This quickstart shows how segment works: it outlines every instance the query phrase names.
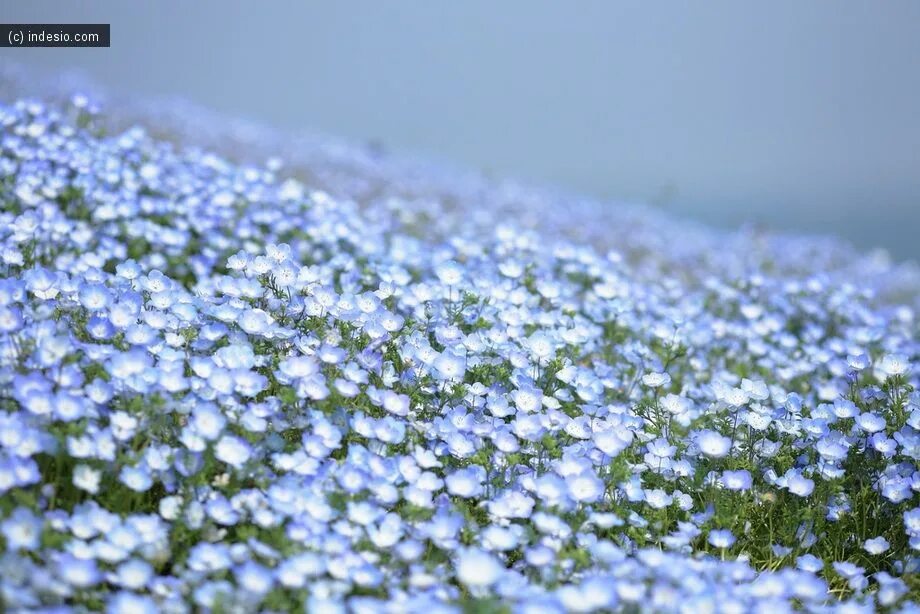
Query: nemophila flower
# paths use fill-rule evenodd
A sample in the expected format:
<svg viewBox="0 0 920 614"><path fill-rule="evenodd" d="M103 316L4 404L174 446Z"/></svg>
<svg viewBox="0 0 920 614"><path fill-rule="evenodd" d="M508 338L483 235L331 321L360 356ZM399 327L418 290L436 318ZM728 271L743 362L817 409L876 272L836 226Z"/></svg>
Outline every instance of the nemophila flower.
<svg viewBox="0 0 920 614"><path fill-rule="evenodd" d="M102 575L99 570L96 561L92 559L80 559L68 553L59 556L57 562L57 572L59 577L66 583L78 589L88 588L97 584L102 579Z"/></svg>
<svg viewBox="0 0 920 614"><path fill-rule="evenodd" d="M661 509L670 506L673 501L673 497L672 497L662 489L647 489L644 495L644 499L648 505L655 509Z"/></svg>
<svg viewBox="0 0 920 614"><path fill-rule="evenodd" d="M123 484L132 490L138 492L144 492L150 489L153 483L150 473L146 468L141 466L133 467L128 467L122 468L119 479Z"/></svg>
<svg viewBox="0 0 920 614"><path fill-rule="evenodd" d="M385 443L392 444L399 444L404 440L406 431L404 423L398 420L387 417L376 422L373 431L373 436ZM457 436L452 441L451 452L460 457L469 455L467 442L464 438Z"/></svg>
<svg viewBox="0 0 920 614"><path fill-rule="evenodd" d="M742 378L740 389L746 394L748 400L752 399L756 401L766 401L770 396L770 391L766 382L762 380L753 380L746 378ZM747 402L747 400L739 404L739 405Z"/></svg>
<svg viewBox="0 0 920 614"><path fill-rule="evenodd" d="M524 412L529 413L539 411L543 403L543 397L542 392L532 387L526 387L515 390L511 393L511 397L517 409Z"/></svg>
<svg viewBox="0 0 920 614"><path fill-rule="evenodd" d="M886 572L878 572L874 576L879 585L877 596L879 604L883 606L892 606L908 592L907 584L899 578L894 577Z"/></svg>
<svg viewBox="0 0 920 614"><path fill-rule="evenodd" d="M728 490L739 491L749 490L752 485L752 478L750 474L747 470L743 470L733 471L727 470L722 472L721 481L724 488Z"/></svg>
<svg viewBox="0 0 920 614"><path fill-rule="evenodd" d="M660 407L669 413L675 415L680 415L686 413L692 406L692 402L688 399L675 394L668 394L659 400Z"/></svg>
<svg viewBox="0 0 920 614"><path fill-rule="evenodd" d="M904 529L907 534L912 537L920 537L920 506L906 511L903 514Z"/></svg>
<svg viewBox="0 0 920 614"><path fill-rule="evenodd" d="M252 451L250 447L246 442L239 438L231 435L223 435L217 442L214 449L215 457L219 460L233 467L238 468L245 464L252 456Z"/></svg>
<svg viewBox="0 0 920 614"><path fill-rule="evenodd" d="M848 399L836 399L834 402L834 414L839 418L853 418L859 415L860 413L859 409L854 402Z"/></svg>
<svg viewBox="0 0 920 614"><path fill-rule="evenodd" d="M444 284L448 286L455 286L460 283L463 278L463 269L460 264L454 261L447 261L437 265L436 272L438 279Z"/></svg>
<svg viewBox="0 0 920 614"><path fill-rule="evenodd" d="M128 259L115 265L115 271L117 276L125 279L132 280L137 279L142 274L143 270L141 266L133 259Z"/></svg>
<svg viewBox="0 0 920 614"><path fill-rule="evenodd" d="M731 447L731 439L711 430L702 430L697 433L696 438L696 442L700 450L704 455L715 458L721 458L727 455Z"/></svg>
<svg viewBox="0 0 920 614"><path fill-rule="evenodd" d="M151 366L153 361L146 351L139 349L136 349L126 352L113 355L108 366L108 370L111 375L118 380L126 380L133 376L139 375L145 372Z"/></svg>
<svg viewBox="0 0 920 614"><path fill-rule="evenodd" d="M536 332L527 339L527 345L532 355L536 358L538 362L542 363L550 359L555 354L555 345L552 339L547 335L541 332Z"/></svg>
<svg viewBox="0 0 920 614"><path fill-rule="evenodd" d="M497 418L504 418L514 415L516 408L512 407L505 395L490 394L487 399L486 404L486 410L493 416Z"/></svg>
<svg viewBox="0 0 920 614"><path fill-rule="evenodd" d="M648 444L647 447L648 455L658 459L667 459L673 457L677 450L676 446L671 445L667 439L661 438L657 438Z"/></svg>
<svg viewBox="0 0 920 614"><path fill-rule="evenodd" d="M668 385L672 378L666 373L658 373L654 372L643 375L642 380L643 384L651 388L659 388Z"/></svg>
<svg viewBox="0 0 920 614"><path fill-rule="evenodd" d="M724 391L722 395L722 400L731 407L740 407L748 403L750 396L748 390L753 390L757 394L757 388L752 382L749 389L739 388L730 388Z"/></svg>
<svg viewBox="0 0 920 614"><path fill-rule="evenodd" d="M239 327L248 334L255 335L263 335L270 331L274 319L266 312L260 309L250 309L242 312L237 320Z"/></svg>
<svg viewBox="0 0 920 614"><path fill-rule="evenodd" d="M108 307L111 300L108 289L101 284L88 283L81 286L79 293L81 305L90 311L100 311Z"/></svg>
<svg viewBox="0 0 920 614"><path fill-rule="evenodd" d="M458 580L464 585L473 589L480 589L494 585L501 578L505 571L504 566L493 556L482 550L471 548L457 553L456 572Z"/></svg>
<svg viewBox="0 0 920 614"><path fill-rule="evenodd" d="M481 596L510 611L606 610L645 604L652 609L807 610L864 606L900 607L920 544L920 515L904 508L920 488L920 382L910 369L916 315L902 303L917 294L916 280L895 268L810 239L769 236L752 252L748 235L688 228L644 212L560 200L519 185L402 171L337 144L335 174L317 168L328 146L311 146L305 173L329 189L275 178L299 170L304 158L241 167L203 149L167 147L137 128L100 138L83 124L105 121L84 101L61 110L36 102L0 105L0 170L12 196L0 211L0 432L0 492L15 504L0 510L8 609L27 610L67 603L115 612L204 609L429 610L470 609ZM852 518L885 517L908 539L860 534ZM767 543L774 564L769 570L758 557L730 559L724 551L754 552ZM826 590L844 581L857 597L838 603ZM186 108L180 135L208 123ZM861 544L868 559L825 563ZM712 524L727 513L737 522L735 534ZM781 488L809 505L779 505ZM639 547L636 534L667 549ZM262 151L253 131L246 151Z"/></svg>
<svg viewBox="0 0 920 614"><path fill-rule="evenodd" d="M902 477L898 476L882 476L880 483L882 496L892 503L899 503L908 499L912 494L910 488L910 483Z"/></svg>
<svg viewBox="0 0 920 614"><path fill-rule="evenodd" d="M781 558L787 556L793 552L793 549L789 547L783 546L779 544L774 544L771 546L771 550L774 556Z"/></svg>
<svg viewBox="0 0 920 614"><path fill-rule="evenodd" d="M531 514L535 503L534 499L520 492L512 490L507 490L486 503L490 513L499 518L528 518Z"/></svg>
<svg viewBox="0 0 920 614"><path fill-rule="evenodd" d="M849 445L844 436L840 433L835 431L820 439L815 443L815 448L822 458L832 461L840 461L847 457Z"/></svg>
<svg viewBox="0 0 920 614"><path fill-rule="evenodd" d="M876 368L883 376L888 377L900 376L907 372L909 368L909 362L906 357L896 354L885 354L876 364Z"/></svg>
<svg viewBox="0 0 920 614"><path fill-rule="evenodd" d="M73 476L72 481L74 486L91 494L98 493L101 482L102 475L101 471L94 469L90 466L81 464L76 466L73 471Z"/></svg>
<svg viewBox="0 0 920 614"><path fill-rule="evenodd" d="M404 416L408 415L410 403L410 398L406 395L402 395L389 391L385 391L383 395L383 406L386 411L398 416Z"/></svg>
<svg viewBox="0 0 920 614"><path fill-rule="evenodd" d="M140 559L130 559L120 564L112 576L112 581L122 587L131 590L141 590L147 587L151 579L154 575L154 569L148 562Z"/></svg>
<svg viewBox="0 0 920 614"><path fill-rule="evenodd" d="M482 535L482 544L487 550L504 552L516 549L521 539L520 525L513 525L506 527L495 525L490 525L483 530Z"/></svg>
<svg viewBox="0 0 920 614"><path fill-rule="evenodd" d="M629 446L632 441L633 436L631 431L618 429L614 427L609 429L594 433L593 440L597 448L609 456L615 456L619 454Z"/></svg>
<svg viewBox="0 0 920 614"><path fill-rule="evenodd" d="M590 473L583 473L567 479L570 494L575 501L586 502L595 502L603 496L605 489L605 485L597 476Z"/></svg>
<svg viewBox="0 0 920 614"><path fill-rule="evenodd" d="M239 521L240 517L239 513L227 499L220 497L209 500L204 507L208 517L219 525L230 526L236 525Z"/></svg>
<svg viewBox="0 0 920 614"><path fill-rule="evenodd" d="M785 487L792 493L801 497L807 497L814 491L815 485L814 481L805 477L798 471L790 469L782 478Z"/></svg>
<svg viewBox="0 0 920 614"><path fill-rule="evenodd" d="M17 303L21 303L26 297L25 288L25 283L19 279L8 278L4 279L0 279L0 306L11 306Z"/></svg>
<svg viewBox="0 0 920 614"><path fill-rule="evenodd" d="M861 371L867 368L870 363L869 358L862 352L855 352L847 355L847 365L855 371Z"/></svg>
<svg viewBox="0 0 920 614"><path fill-rule="evenodd" d="M135 416L122 411L117 411L112 413L109 420L113 436L120 441L126 441L130 439L136 434L139 425L139 421Z"/></svg>
<svg viewBox="0 0 920 614"><path fill-rule="evenodd" d="M307 356L295 356L284 360L279 363L279 369L281 373L289 379L289 381L300 378L305 378L315 374L319 371L319 366L314 358Z"/></svg>
<svg viewBox="0 0 920 614"><path fill-rule="evenodd" d="M116 330L108 320L97 316L94 316L89 319L86 325L86 330L91 337L97 340L107 340L113 337Z"/></svg>
<svg viewBox="0 0 920 614"><path fill-rule="evenodd" d="M848 561L836 561L831 564L834 571L846 580L851 590L858 591L864 589L868 583L864 575L865 569Z"/></svg>
<svg viewBox="0 0 920 614"><path fill-rule="evenodd" d="M737 540L730 530L711 530L708 535L707 540L714 547L722 549L730 548Z"/></svg>
<svg viewBox="0 0 920 614"><path fill-rule="evenodd" d="M887 458L891 458L897 450L898 446L898 442L894 439L888 438L883 432L875 432L869 439L872 448Z"/></svg>
<svg viewBox="0 0 920 614"><path fill-rule="evenodd" d="M8 306L0 307L0 334L9 334L20 330L24 323L21 310L15 307Z"/></svg>
<svg viewBox="0 0 920 614"><path fill-rule="evenodd" d="M873 433L880 431L885 428L886 423L883 417L873 413L867 412L856 416L855 421L858 426L866 432Z"/></svg>
<svg viewBox="0 0 920 614"><path fill-rule="evenodd" d="M54 396L43 391L36 390L20 395L23 408L35 415L46 415L53 413L54 401Z"/></svg>
<svg viewBox="0 0 920 614"><path fill-rule="evenodd" d="M468 468L459 470L446 476L445 481L448 492L453 495L466 498L476 497L483 493L483 487L482 483L485 478L485 472L480 466L476 465Z"/></svg>
<svg viewBox="0 0 920 614"><path fill-rule="evenodd" d="M0 528L6 543L7 550L25 550L29 551L37 549L40 543L43 526L43 521L30 510L23 507L17 507L7 518L0 523Z"/></svg>
<svg viewBox="0 0 920 614"><path fill-rule="evenodd" d="M239 587L250 593L261 595L270 591L274 583L274 576L270 570L252 561L248 561L234 570L234 575Z"/></svg>
<svg viewBox="0 0 920 614"><path fill-rule="evenodd" d="M41 475L37 463L31 458L22 459L15 457L10 457L4 458L0 457L0 493L5 493L14 488L29 486L37 483L41 481Z"/></svg>
<svg viewBox="0 0 920 614"><path fill-rule="evenodd" d="M439 379L446 381L459 381L466 371L465 358L461 356L447 352L444 352L434 359L433 366Z"/></svg>
<svg viewBox="0 0 920 614"><path fill-rule="evenodd" d="M150 597L126 591L122 591L114 594L107 604L106 609L107 614L155 614L159 611L156 601Z"/></svg>
<svg viewBox="0 0 920 614"><path fill-rule="evenodd" d="M863 549L870 554L877 555L885 552L890 548L890 544L882 535L874 538L868 539L863 542Z"/></svg>
<svg viewBox="0 0 920 614"><path fill-rule="evenodd" d="M801 570L816 573L821 571L824 567L824 562L818 558L811 554L804 554L796 558L796 567Z"/></svg>
<svg viewBox="0 0 920 614"><path fill-rule="evenodd" d="M231 373L234 380L234 387L235 391L245 397L255 397L267 387L268 380L265 376L247 369L236 369ZM182 390L181 382L176 382L181 386L177 388Z"/></svg>
<svg viewBox="0 0 920 614"><path fill-rule="evenodd" d="M57 285L61 282L56 274L44 268L39 267L30 270L25 273L24 277L27 289L39 299L44 300L49 300L55 298L61 290Z"/></svg>

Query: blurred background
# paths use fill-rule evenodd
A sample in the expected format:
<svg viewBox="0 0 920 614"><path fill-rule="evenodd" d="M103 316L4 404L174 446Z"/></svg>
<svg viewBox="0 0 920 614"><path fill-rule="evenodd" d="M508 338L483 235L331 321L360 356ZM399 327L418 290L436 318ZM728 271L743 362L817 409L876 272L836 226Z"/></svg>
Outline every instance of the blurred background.
<svg viewBox="0 0 920 614"><path fill-rule="evenodd" d="M723 2L646 4L613 2L546 3L529 1L403 2L160 2L5 0L0 6L3 23L111 23L111 49L1 49L2 57L46 72L79 68L112 91L133 95L177 95L222 112L263 121L277 127L318 132L373 143L386 150L434 157L454 164L615 201L641 202L725 228L747 223L774 230L840 235L861 247L883 246L899 259L920 257L920 2L785 1L766 3Z"/></svg>

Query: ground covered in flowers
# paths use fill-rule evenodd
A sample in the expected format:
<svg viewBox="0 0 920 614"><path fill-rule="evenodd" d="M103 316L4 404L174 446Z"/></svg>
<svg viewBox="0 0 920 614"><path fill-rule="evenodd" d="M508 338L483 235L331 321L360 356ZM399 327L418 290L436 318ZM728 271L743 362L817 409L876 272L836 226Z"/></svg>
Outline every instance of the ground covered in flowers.
<svg viewBox="0 0 920 614"><path fill-rule="evenodd" d="M0 602L10 612L60 605L115 612L288 610L585 612L624 609L674 611L915 610L920 529L920 399L917 374L919 285L915 273L823 240L709 232L633 210L625 217L529 191L438 178L439 194L410 172L357 176L324 170L299 183L278 159L263 166L236 164L202 149L177 147L138 128L112 131L84 97L66 104L14 103L0 109Z"/></svg>

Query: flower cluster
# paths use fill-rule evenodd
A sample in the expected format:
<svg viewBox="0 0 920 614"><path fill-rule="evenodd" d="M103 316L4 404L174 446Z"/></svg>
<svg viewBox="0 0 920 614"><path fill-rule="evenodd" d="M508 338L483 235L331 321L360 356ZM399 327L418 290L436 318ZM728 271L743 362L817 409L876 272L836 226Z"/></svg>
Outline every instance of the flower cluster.
<svg viewBox="0 0 920 614"><path fill-rule="evenodd" d="M339 191L286 178L281 164L246 167L200 149L180 149L137 128L111 133L85 96L61 106L25 101L0 107L0 599L12 611L64 604L116 613L271 610L594 612L634 608L663 611L917 610L920 539L920 406L916 304L920 293L893 268L849 254L820 258L820 241L774 237L759 246L687 230L687 237L617 229L611 251L565 238L573 225L592 225L591 207L571 209L564 222L553 199L522 198L544 220L529 230L511 222L504 204L521 195L504 187L475 194L449 212L406 186L355 202L346 176L326 177Z"/></svg>

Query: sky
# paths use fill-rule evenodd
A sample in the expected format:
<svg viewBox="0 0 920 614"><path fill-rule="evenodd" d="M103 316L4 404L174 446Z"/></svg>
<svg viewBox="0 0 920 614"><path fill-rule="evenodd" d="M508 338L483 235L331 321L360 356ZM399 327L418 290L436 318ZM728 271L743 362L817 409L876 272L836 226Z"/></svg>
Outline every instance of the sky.
<svg viewBox="0 0 920 614"><path fill-rule="evenodd" d="M584 1L572 4L533 1L401 2L149 2L36 0L0 4L2 23L112 23L110 49L0 49L0 57L48 71L79 69L103 85L124 94L181 96L216 110L287 128L371 141L393 151L416 154L612 201L644 202L725 228L748 223L775 230L840 235L862 248L883 246L897 258L920 259L920 1L894 0L881 3L848 1L657 3Z"/></svg>

